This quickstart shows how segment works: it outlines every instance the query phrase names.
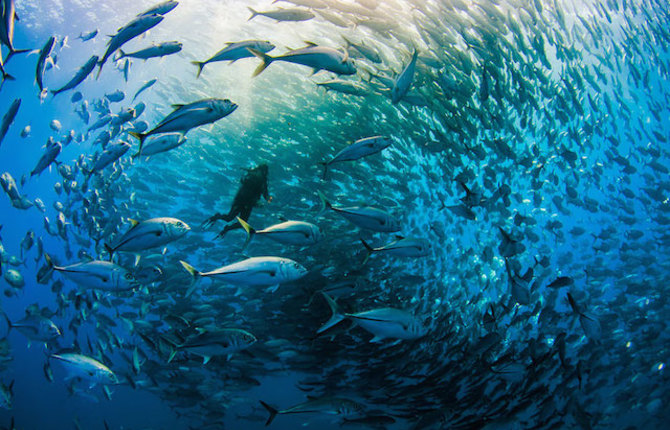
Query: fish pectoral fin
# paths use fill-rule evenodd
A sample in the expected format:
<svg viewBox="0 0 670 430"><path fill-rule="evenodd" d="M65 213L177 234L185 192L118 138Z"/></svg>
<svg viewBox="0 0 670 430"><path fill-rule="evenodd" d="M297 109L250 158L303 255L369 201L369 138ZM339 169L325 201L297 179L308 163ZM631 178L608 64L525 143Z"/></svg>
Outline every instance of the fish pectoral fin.
<svg viewBox="0 0 670 430"><path fill-rule="evenodd" d="M375 335L370 341L370 343L377 343L383 340L384 338L377 335Z"/></svg>
<svg viewBox="0 0 670 430"><path fill-rule="evenodd" d="M211 356L203 356L203 365L205 365L211 360Z"/></svg>
<svg viewBox="0 0 670 430"><path fill-rule="evenodd" d="M279 286L279 284L276 284L271 286L266 289L266 292L273 293L274 293L278 290Z"/></svg>

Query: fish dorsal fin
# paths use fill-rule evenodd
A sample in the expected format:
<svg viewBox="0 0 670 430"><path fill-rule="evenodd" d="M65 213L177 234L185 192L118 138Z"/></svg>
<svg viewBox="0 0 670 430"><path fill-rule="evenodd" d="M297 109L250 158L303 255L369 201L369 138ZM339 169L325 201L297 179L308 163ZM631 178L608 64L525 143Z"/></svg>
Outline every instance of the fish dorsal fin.
<svg viewBox="0 0 670 430"><path fill-rule="evenodd" d="M405 237L401 235L395 235L396 240L401 240L405 239Z"/></svg>
<svg viewBox="0 0 670 430"><path fill-rule="evenodd" d="M131 228L134 227L136 227L140 222L134 219L129 218L128 220L131 224Z"/></svg>
<svg viewBox="0 0 670 430"><path fill-rule="evenodd" d="M319 399L318 398L318 397L310 395L305 396L307 397L307 399L311 401Z"/></svg>
<svg viewBox="0 0 670 430"><path fill-rule="evenodd" d="M319 46L315 43L310 41L304 41L304 42L306 45L306 47L314 47Z"/></svg>
<svg viewBox="0 0 670 430"><path fill-rule="evenodd" d="M184 104L173 104L170 106L174 109L179 109L185 106Z"/></svg>

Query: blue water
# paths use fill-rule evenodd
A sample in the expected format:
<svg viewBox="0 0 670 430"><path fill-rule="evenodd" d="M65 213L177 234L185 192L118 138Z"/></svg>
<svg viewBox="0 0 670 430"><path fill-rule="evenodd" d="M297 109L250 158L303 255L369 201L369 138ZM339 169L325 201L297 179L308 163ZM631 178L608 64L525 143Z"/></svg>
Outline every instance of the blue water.
<svg viewBox="0 0 670 430"><path fill-rule="evenodd" d="M363 414L279 414L271 427L429 429L452 428L664 428L669 421L667 298L670 195L668 3L660 1L552 2L400 0L326 1L328 9L313 8L315 19L277 23L264 16L249 19L247 6L263 11L291 5L265 1L183 0L159 25L123 46L126 53L172 39L184 43L180 53L159 59L132 60L127 83L119 62L109 59L97 80L94 72L74 90L41 98L34 78L38 52L14 55L4 68L17 79L5 82L0 92L0 117L20 98L20 109L0 147L0 173L9 172L27 200L41 199L46 209L13 207L7 194L0 196L2 271L18 270L26 285L13 287L4 276L0 282L2 311L15 323L35 306L46 309L63 334L45 345L0 322L0 382L6 389L13 380L12 407L0 408L0 428L35 429L120 429L263 428L268 416L259 399L284 410L309 398L341 397L364 405ZM108 104L111 114L144 102L146 109L134 122L146 121L150 130L172 111L171 105L213 97L232 100L240 107L225 119L187 131L187 143L166 153L130 159L139 148L126 123L116 138L133 146L123 157L89 179L78 169L74 192L56 191L53 184L65 182L56 164L30 178L49 137L64 144L59 163L89 166L101 147L93 142L103 129L87 132L99 116L93 106L116 89L125 92L124 101ZM47 89L60 88L93 54L102 56L109 36L154 3L150 1L17 0L15 48L38 50L54 35L53 66L43 74ZM46 259L32 246L21 263L21 244L30 229L59 267L108 255L103 247L130 229L130 219L176 217L192 227L186 236L157 249L115 254L115 263L131 271L159 266L162 276L129 293L90 290L55 272L44 285L35 280ZM255 38L273 41L273 57L311 42L343 50L344 36L376 49L383 61L376 64L350 48L358 73L340 78L364 85L366 97L321 90L314 84L338 77L333 73L278 61L254 79L258 58L208 64L199 79L191 62L205 60L229 42ZM268 162L270 201L260 200L248 222L258 230L288 219L312 222L323 230L324 238L313 246L290 246L257 236L245 250L242 229L215 238L224 223L205 229L201 223L216 212L227 212L246 169ZM182 259L203 272L256 255L290 258L308 269L308 276L270 291L202 279L191 297L184 296L192 281L180 263ZM318 337L315 332L330 316L321 291L327 291L347 313L390 307L405 310L421 321L428 333L418 339L370 341L374 335L349 321ZM242 328L259 340L246 350L203 364L200 356L157 348L166 336L196 334L196 328ZM336 206L368 205L384 209L402 223L398 233L379 233L357 227L332 210L320 211L319 190ZM72 351L97 359L117 375L118 385L72 380L52 355ZM357 139L377 135L391 136L392 146L359 160L332 164L324 180L322 164ZM430 253L414 259L374 253L366 263L362 238L377 248L397 240L396 235L428 240ZM415 48L420 52L408 97L393 105L386 85L406 67ZM65 237L47 232L45 218L54 226L60 210L67 221ZM87 125L76 112L83 104L70 98L81 91L91 116ZM357 423L345 421L381 415L396 422ZM155 77L157 83L130 102L143 83ZM76 36L96 29L99 35L85 43ZM328 12L345 21L343 28L327 20ZM565 286L549 287L558 277L570 277ZM476 194L468 204L463 184ZM514 239L505 249L502 230ZM565 357L559 344L565 335Z"/></svg>

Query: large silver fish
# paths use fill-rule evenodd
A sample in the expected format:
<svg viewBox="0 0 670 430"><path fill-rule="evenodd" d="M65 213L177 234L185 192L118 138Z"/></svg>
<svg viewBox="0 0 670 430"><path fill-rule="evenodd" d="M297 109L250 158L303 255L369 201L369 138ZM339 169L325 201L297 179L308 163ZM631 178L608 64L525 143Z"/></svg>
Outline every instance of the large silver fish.
<svg viewBox="0 0 670 430"><path fill-rule="evenodd" d="M335 206L330 203L321 192L318 193L322 203L322 211L327 208L336 212L354 224L361 228L379 232L396 232L401 229L400 224L392 215L380 209L368 206L353 206L349 207Z"/></svg>
<svg viewBox="0 0 670 430"><path fill-rule="evenodd" d="M415 69L416 62L418 57L418 51L415 49L413 54L411 60L395 80L391 92L392 103L397 104L407 93L412 83Z"/></svg>
<svg viewBox="0 0 670 430"><path fill-rule="evenodd" d="M388 244L381 247L375 248L371 246L364 240L360 239L367 251L367 254L364 262L366 262L372 254L377 253L399 257L421 258L430 254L430 243L428 240L419 238L407 238L399 237L398 239Z"/></svg>
<svg viewBox="0 0 670 430"><path fill-rule="evenodd" d="M106 291L125 291L138 288L139 286L133 274L124 268L113 263L106 261L96 260L78 263L71 265L62 267L54 265L50 257L45 254L49 267L61 273L81 287Z"/></svg>
<svg viewBox="0 0 670 430"><path fill-rule="evenodd" d="M104 245L112 257L113 253L117 251L132 252L144 250L162 246L180 238L190 231L190 227L185 223L179 219L167 217L161 217L140 221L130 220L132 227L111 245Z"/></svg>
<svg viewBox="0 0 670 430"><path fill-rule="evenodd" d="M58 156L62 150L62 146L60 142L53 142L52 140L48 140L45 151L32 171L31 172L30 177L40 174L55 161Z"/></svg>
<svg viewBox="0 0 670 430"><path fill-rule="evenodd" d="M297 280L303 277L308 271L298 263L292 260L284 258L269 256L253 257L227 265L209 272L200 272L184 261L181 261L182 266L193 276L195 281L203 277L214 277L225 282L235 285L242 286L273 286ZM192 293L193 285L188 294Z"/></svg>
<svg viewBox="0 0 670 430"><path fill-rule="evenodd" d="M342 313L334 300L324 293L322 293L328 304L332 314L330 319L316 331L319 335L347 318L375 336L369 342L377 342L387 338L406 340L416 339L422 337L427 333L426 329L418 318L406 311L400 309L390 308L381 308L355 313Z"/></svg>
<svg viewBox="0 0 670 430"><path fill-rule="evenodd" d="M114 372L102 363L90 357L81 354L71 353L63 353L59 354L53 354L48 357L56 360L61 363L68 373L67 379L80 378L89 382L91 388L97 384L117 384L118 380Z"/></svg>
<svg viewBox="0 0 670 430"><path fill-rule="evenodd" d="M56 90L51 90L52 95L55 96L60 93L67 90L74 88L84 81L90 74L93 70L99 59L98 56L94 55L80 68L72 79L62 87Z"/></svg>
<svg viewBox="0 0 670 430"><path fill-rule="evenodd" d="M126 58L126 57L146 60L153 58L161 57L174 54L180 52L182 49L182 44L176 41L154 44L153 46L130 53L126 53L121 49L119 49L119 55L118 59Z"/></svg>
<svg viewBox="0 0 670 430"><path fill-rule="evenodd" d="M267 420L265 425L269 426L278 414L296 414L317 413L330 415L355 416L361 415L365 410L364 406L354 401L344 398L328 397L322 398L311 398L307 401L283 410L279 410L260 400L260 402L270 415Z"/></svg>
<svg viewBox="0 0 670 430"><path fill-rule="evenodd" d="M187 104L177 104L172 106L176 109L164 118L159 124L150 131L146 133L141 133L129 132L129 134L139 139L140 143L139 153L141 153L143 144L146 138L152 135L173 132L181 132L183 135L193 128L206 124L213 123L227 116L236 110L238 105L227 99L220 99L210 98Z"/></svg>
<svg viewBox="0 0 670 430"><path fill-rule="evenodd" d="M303 21L310 20L316 16L308 10L297 8L280 8L275 10L260 12L248 7L249 10L252 14L248 20L250 20L259 15L273 19L277 21Z"/></svg>
<svg viewBox="0 0 670 430"><path fill-rule="evenodd" d="M99 64L98 76L99 76L106 61L116 51L127 42L140 35L160 23L165 18L161 15L157 14L151 14L147 15L140 15L118 30L116 34L112 37L108 43L108 47L103 57L98 64Z"/></svg>
<svg viewBox="0 0 670 430"><path fill-rule="evenodd" d="M346 52L343 53L332 48L319 46L310 42L307 47L289 51L288 53L278 56L273 57L259 51L252 49L248 49L257 57L263 61L253 73L254 78L261 73L274 61L281 61L308 66L313 69L313 73L323 70L327 70L340 75L351 75L356 73L356 67Z"/></svg>
<svg viewBox="0 0 670 430"><path fill-rule="evenodd" d="M8 110L3 117L0 123L0 146L6 135L18 112L19 108L21 104L21 100L22 99L18 98L13 101Z"/></svg>
<svg viewBox="0 0 670 430"><path fill-rule="evenodd" d="M0 0L0 10L2 13L0 17L0 42L9 48L9 53L5 59L6 64L14 54L31 51L27 49L19 50L15 49L13 42L15 23L18 18L16 12L14 0Z"/></svg>
<svg viewBox="0 0 670 430"><path fill-rule="evenodd" d="M291 221L291 220L276 224L261 230L256 230L245 221L238 217L237 220L246 231L248 236L244 246L245 249L252 238L258 235L269 238L279 243L286 244L304 246L316 244L322 238L322 233L319 227L310 223L302 221Z"/></svg>
<svg viewBox="0 0 670 430"><path fill-rule="evenodd" d="M374 136L360 139L338 152L333 158L326 162L322 163L325 167L323 177L325 180L329 166L337 162L352 161L377 153L388 147L392 144L392 140L388 137L384 136Z"/></svg>
<svg viewBox="0 0 670 430"><path fill-rule="evenodd" d="M276 47L268 41L256 40L246 40L244 41L227 43L226 47L222 49L206 60L201 62L195 61L191 62L198 67L197 77L200 77L203 70L206 65L213 62L228 61L232 63L242 58L249 58L254 56L249 50L250 48L263 53L267 53Z"/></svg>
<svg viewBox="0 0 670 430"><path fill-rule="evenodd" d="M177 351L182 350L203 357L203 364L208 363L213 356L225 355L229 361L233 353L247 349L257 341L256 337L252 334L242 329L227 329L207 330L190 338L180 345L176 345L175 349L171 354L168 363L172 360Z"/></svg>

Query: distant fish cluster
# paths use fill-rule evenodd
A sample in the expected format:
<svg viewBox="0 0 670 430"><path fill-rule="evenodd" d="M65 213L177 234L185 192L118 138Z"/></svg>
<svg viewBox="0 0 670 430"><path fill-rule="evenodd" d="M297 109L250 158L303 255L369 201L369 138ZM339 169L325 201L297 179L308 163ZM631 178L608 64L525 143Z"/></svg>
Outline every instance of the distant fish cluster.
<svg viewBox="0 0 670 430"><path fill-rule="evenodd" d="M3 313L7 336L0 340L0 408L13 409L14 380L5 370L13 358L8 338L13 331L45 347L44 378L54 383L53 363L66 370L69 393L97 401L100 393L110 400L119 383L155 393L198 428L220 428L236 410L235 420L270 423L294 415L305 421L331 416L343 427L382 429L559 428L662 428L670 416L665 375L668 303L663 290L668 266L668 98L668 7L652 0L595 2L416 0L280 0L291 6L255 10L238 25L318 25L324 44L306 41L303 47L275 54L279 41L248 35L186 65L193 81L167 90L169 74L134 83L131 62L179 54L187 41L161 41L131 52L125 45L155 28L168 27L178 1L167 0L137 15L110 36L105 51L92 56L62 85L50 88L54 66L67 46L67 37L52 36L35 52L34 81L43 104L70 90L74 115L23 122L22 97L1 99L8 105L0 123L0 151L43 130L50 134L30 171L16 179L7 171L0 178L9 205L2 212L40 210L44 225L24 230L15 256L0 242L0 268L7 301L33 285L23 274L34 268L35 283L49 286L57 310L34 304L18 319ZM262 83L248 130L242 126L245 103L188 90L207 87L216 62L257 61L249 82ZM255 214L208 215L240 189L238 169L260 159L272 160L264 205L254 200ZM2 92L27 76L8 73L12 56L29 51L12 44L17 17L13 0L1 0ZM293 406L275 394L249 399L247 391L288 370L299 377L292 390L308 396ZM135 93L111 88L90 101L81 85L112 62ZM141 115L163 108L142 102L149 92L195 101L175 104L154 123ZM28 181L43 182L56 176L52 191L31 199ZM277 65L260 78L252 79L279 61L305 67L314 76ZM209 225L224 218L230 222L217 238L210 238ZM99 35L97 28L75 38L82 47ZM217 239L234 227L247 240Z"/></svg>

